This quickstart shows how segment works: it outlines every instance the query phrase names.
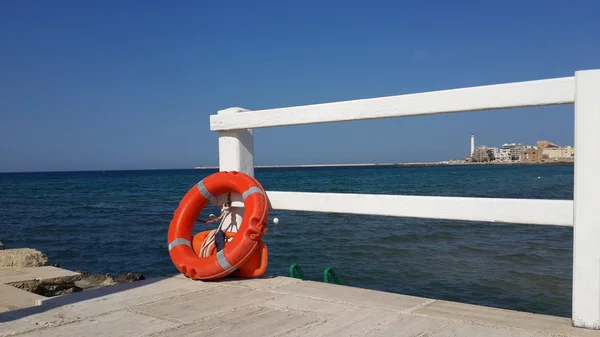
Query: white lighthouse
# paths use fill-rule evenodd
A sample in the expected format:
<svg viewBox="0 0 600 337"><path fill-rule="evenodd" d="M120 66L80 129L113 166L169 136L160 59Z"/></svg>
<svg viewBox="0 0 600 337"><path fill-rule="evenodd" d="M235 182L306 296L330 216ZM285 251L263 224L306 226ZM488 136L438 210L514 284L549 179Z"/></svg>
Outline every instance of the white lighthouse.
<svg viewBox="0 0 600 337"><path fill-rule="evenodd" d="M472 157L474 152L475 146L475 141L474 134L471 134L471 150L470 154Z"/></svg>

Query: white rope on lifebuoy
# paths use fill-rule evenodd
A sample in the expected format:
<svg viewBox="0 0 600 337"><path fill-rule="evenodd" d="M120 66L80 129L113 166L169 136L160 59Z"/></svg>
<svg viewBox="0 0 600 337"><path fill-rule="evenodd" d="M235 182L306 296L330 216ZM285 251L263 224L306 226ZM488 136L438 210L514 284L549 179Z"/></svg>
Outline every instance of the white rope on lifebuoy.
<svg viewBox="0 0 600 337"><path fill-rule="evenodd" d="M223 228L225 221L228 217L234 214L230 211L230 207L224 205L221 210L221 221L217 229L211 230L205 239L201 247L199 254L200 257L206 257L210 256L210 252L214 246L216 233L220 230L224 232L230 231L234 226L234 222L232 221L229 222L229 226L227 228ZM275 217L272 222L276 225L279 223L279 219ZM225 238L225 242L232 240Z"/></svg>
<svg viewBox="0 0 600 337"><path fill-rule="evenodd" d="M220 230L224 232L228 231L234 225L231 221L229 226L225 230L223 227L228 216L232 214L227 206L223 206L221 213L221 221L217 229L212 230L207 236L204 241L201 247L199 254L200 257L209 257L213 246L214 246L216 233Z"/></svg>

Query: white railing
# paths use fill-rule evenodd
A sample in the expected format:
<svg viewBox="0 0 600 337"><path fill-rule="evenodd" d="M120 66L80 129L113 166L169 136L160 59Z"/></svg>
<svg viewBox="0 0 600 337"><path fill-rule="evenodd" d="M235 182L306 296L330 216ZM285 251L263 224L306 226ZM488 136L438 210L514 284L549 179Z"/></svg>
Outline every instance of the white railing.
<svg viewBox="0 0 600 337"><path fill-rule="evenodd" d="M573 263L572 322L574 326L600 330L600 70L578 71L570 77L521 82L367 99L255 111L238 108L230 108L210 117L210 131L219 131L219 167L221 171L236 170L254 176L253 134L252 129L285 126L423 115L575 103L575 147L577 151L574 170L574 200L516 199L490 198L440 197L392 195L320 193L267 191L271 209L303 211L328 212L475 221L487 221L526 224L574 226ZM234 208L243 205L239 196L232 196Z"/></svg>

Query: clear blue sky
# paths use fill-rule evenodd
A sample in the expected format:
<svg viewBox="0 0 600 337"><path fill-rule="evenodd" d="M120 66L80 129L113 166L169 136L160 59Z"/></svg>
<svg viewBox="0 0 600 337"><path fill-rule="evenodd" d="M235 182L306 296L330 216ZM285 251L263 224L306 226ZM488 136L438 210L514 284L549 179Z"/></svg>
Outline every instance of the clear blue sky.
<svg viewBox="0 0 600 337"><path fill-rule="evenodd" d="M209 115L231 106L258 109L307 104L572 75L578 69L600 68L600 1L344 1L237 1L5 1L0 1L0 172L62 170L180 168L218 164L217 134L209 131ZM463 157L469 154L470 134L475 132L477 145L500 145L506 142L534 143L539 139L548 139L563 145L573 144L573 105L562 106L266 129L255 130L255 163L262 164L388 162L438 160Z"/></svg>

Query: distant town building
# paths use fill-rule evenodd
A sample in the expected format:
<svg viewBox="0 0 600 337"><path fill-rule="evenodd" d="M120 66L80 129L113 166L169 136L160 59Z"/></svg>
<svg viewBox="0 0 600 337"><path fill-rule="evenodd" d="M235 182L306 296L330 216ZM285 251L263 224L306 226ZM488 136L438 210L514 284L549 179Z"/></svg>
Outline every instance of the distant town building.
<svg viewBox="0 0 600 337"><path fill-rule="evenodd" d="M510 150L510 148L501 148L499 149L498 150L498 154L496 157L498 162L507 162L511 161Z"/></svg>
<svg viewBox="0 0 600 337"><path fill-rule="evenodd" d="M475 147L472 158L473 163L474 162L490 162L495 161L495 153L494 148L486 146L477 146L479 147Z"/></svg>
<svg viewBox="0 0 600 337"><path fill-rule="evenodd" d="M530 162L532 163L537 162L541 162L542 158L542 150L536 147L530 147L525 149L525 150L521 155L521 161L524 162Z"/></svg>
<svg viewBox="0 0 600 337"><path fill-rule="evenodd" d="M537 141L537 148L558 148L559 146L549 141L545 140L540 140L542 141Z"/></svg>
<svg viewBox="0 0 600 337"><path fill-rule="evenodd" d="M574 147L568 146L566 147L561 147L543 148L543 158L551 160L566 159L574 158Z"/></svg>
<svg viewBox="0 0 600 337"><path fill-rule="evenodd" d="M509 144L503 144L500 151L506 153L502 156L508 156L508 161L520 161L521 157L521 155L525 149L525 145L518 143L513 143Z"/></svg>
<svg viewBox="0 0 600 337"><path fill-rule="evenodd" d="M549 141L538 141L536 149L527 149L523 152L521 156L523 162L536 162L559 161L570 161L574 160L574 147L570 146L562 147L555 144Z"/></svg>

